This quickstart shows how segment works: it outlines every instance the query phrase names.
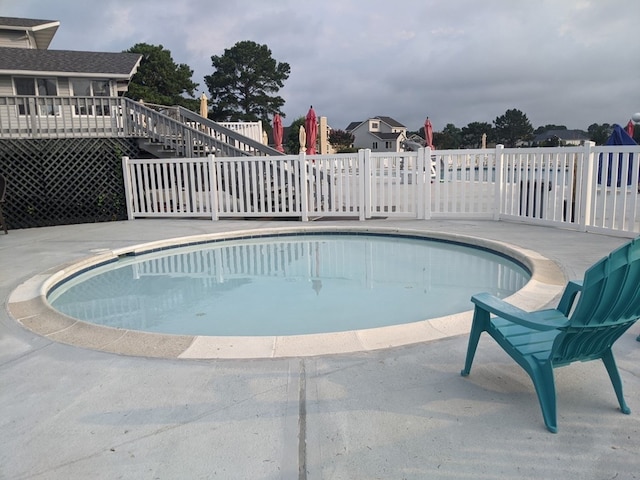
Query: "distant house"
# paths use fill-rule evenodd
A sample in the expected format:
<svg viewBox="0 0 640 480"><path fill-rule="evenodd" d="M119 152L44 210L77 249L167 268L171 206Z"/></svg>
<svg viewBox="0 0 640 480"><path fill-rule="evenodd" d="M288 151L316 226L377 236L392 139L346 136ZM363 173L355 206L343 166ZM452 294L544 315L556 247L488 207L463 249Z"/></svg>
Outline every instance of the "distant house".
<svg viewBox="0 0 640 480"><path fill-rule="evenodd" d="M532 142L534 146L577 146L582 144L586 141L589 141L589 137L587 133L581 130L548 130L535 136Z"/></svg>
<svg viewBox="0 0 640 480"><path fill-rule="evenodd" d="M379 152L399 152L404 150L403 143L407 138L407 128L403 125L390 117L384 116L378 116L362 121L352 122L347 126L346 131L352 134L354 138L353 146L356 148L368 149Z"/></svg>

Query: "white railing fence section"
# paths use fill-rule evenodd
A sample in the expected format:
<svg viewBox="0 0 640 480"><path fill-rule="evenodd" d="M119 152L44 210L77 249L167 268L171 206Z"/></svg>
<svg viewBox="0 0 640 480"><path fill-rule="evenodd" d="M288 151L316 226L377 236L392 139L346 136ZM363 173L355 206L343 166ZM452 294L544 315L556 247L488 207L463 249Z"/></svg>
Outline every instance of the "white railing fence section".
<svg viewBox="0 0 640 480"><path fill-rule="evenodd" d="M261 120L256 122L217 122L222 126L229 129L237 132L244 136L252 139L258 142L262 143L264 139L264 133Z"/></svg>
<svg viewBox="0 0 640 480"><path fill-rule="evenodd" d="M639 146L595 146L591 143L578 147L505 149L500 145L493 149L437 151L426 148L416 152L380 153L363 150L353 154L243 157L217 157L174 159L122 159L129 217L205 217L209 218L296 217L304 221L319 217L371 218L386 217L427 219L434 218L478 218L513 221L629 236L640 235Z"/></svg>
<svg viewBox="0 0 640 480"><path fill-rule="evenodd" d="M125 194L129 219L140 217L204 217L217 218L216 196L212 195L215 183L215 171L212 156L203 158L175 159L139 159L131 162L126 156L123 160L125 167L124 172Z"/></svg>

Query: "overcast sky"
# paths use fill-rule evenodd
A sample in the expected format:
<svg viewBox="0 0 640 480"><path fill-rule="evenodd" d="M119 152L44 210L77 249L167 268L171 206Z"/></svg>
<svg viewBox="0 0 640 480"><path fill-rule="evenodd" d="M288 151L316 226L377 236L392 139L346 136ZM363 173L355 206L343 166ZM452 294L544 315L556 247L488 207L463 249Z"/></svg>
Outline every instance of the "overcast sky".
<svg viewBox="0 0 640 480"><path fill-rule="evenodd" d="M586 130L591 123L618 123L624 126L634 112L640 111L640 3L636 0L400 0L232 0L0 0L0 16L58 20L61 24L50 48L95 51L121 51L143 42L170 49L175 63L185 63L194 70L193 81L199 84L196 97L206 90L203 77L212 73L211 58L245 39L269 46L276 61L289 63L292 72L280 94L284 99L285 126L306 113L310 105L336 129L343 129L352 121L361 121L374 116L390 116L412 130L418 130L428 115L438 132L449 122L460 128L474 121L490 123L513 107L525 113L535 129L548 123Z"/></svg>

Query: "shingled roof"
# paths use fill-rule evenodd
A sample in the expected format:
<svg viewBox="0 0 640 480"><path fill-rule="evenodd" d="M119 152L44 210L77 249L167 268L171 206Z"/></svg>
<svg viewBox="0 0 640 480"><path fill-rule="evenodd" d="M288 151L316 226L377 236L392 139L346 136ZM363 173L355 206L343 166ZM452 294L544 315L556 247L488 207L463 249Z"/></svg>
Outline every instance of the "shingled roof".
<svg viewBox="0 0 640 480"><path fill-rule="evenodd" d="M392 118L387 116L377 116L373 118L376 118L386 123L392 127L395 127L406 128L404 125Z"/></svg>
<svg viewBox="0 0 640 480"><path fill-rule="evenodd" d="M134 74L140 62L143 55L132 53L84 52L85 51L47 50L0 47L0 73L7 74L66 76L78 76L120 78L128 79Z"/></svg>
<svg viewBox="0 0 640 480"><path fill-rule="evenodd" d="M401 132L390 133L370 132L370 134L382 140L396 140L401 134Z"/></svg>
<svg viewBox="0 0 640 480"><path fill-rule="evenodd" d="M36 27L48 26L50 24L59 24L58 21L49 20L29 19L25 18L5 17L0 17L0 27L19 27L20 30L27 29L32 29Z"/></svg>
<svg viewBox="0 0 640 480"><path fill-rule="evenodd" d="M390 117L386 116L376 116L364 121L359 121L351 122L346 128L346 132L350 132L354 130L363 123L371 119L376 119L381 121L387 124L392 127L406 128L405 126L394 119Z"/></svg>

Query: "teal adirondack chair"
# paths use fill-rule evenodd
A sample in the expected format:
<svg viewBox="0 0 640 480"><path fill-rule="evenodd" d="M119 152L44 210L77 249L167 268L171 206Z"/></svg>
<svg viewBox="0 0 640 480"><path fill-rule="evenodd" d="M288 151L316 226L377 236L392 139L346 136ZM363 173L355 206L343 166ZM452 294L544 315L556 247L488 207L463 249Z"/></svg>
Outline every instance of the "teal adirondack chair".
<svg viewBox="0 0 640 480"><path fill-rule="evenodd" d="M621 380L612 351L612 345L640 316L640 237L617 249L588 269L582 282L568 282L557 308L527 312L489 294L485 293L474 295L471 299L475 306L465 365L461 373L464 377L469 374L481 333L486 332L531 376L540 404L545 424L550 432L557 433L556 396L553 369L577 361L602 360L608 372L622 412L629 415L630 411L624 400ZM578 293L579 298L572 312L572 306Z"/></svg>

